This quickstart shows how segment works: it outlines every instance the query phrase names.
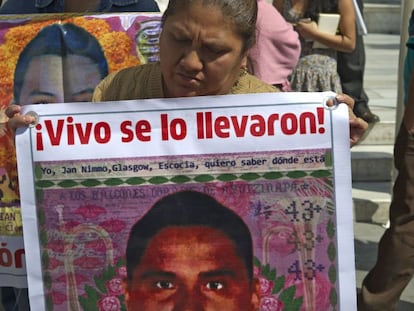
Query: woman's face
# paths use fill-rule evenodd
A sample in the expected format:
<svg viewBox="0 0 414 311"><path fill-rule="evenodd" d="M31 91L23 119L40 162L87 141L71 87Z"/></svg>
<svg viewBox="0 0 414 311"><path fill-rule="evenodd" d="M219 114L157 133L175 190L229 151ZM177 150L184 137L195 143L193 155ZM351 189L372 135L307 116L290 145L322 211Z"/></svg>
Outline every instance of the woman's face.
<svg viewBox="0 0 414 311"><path fill-rule="evenodd" d="M246 64L246 53L242 53L243 42L241 38L233 29L231 21L223 15L219 9L213 6L203 6L197 2L188 7L178 9L176 13L166 18L160 38L160 61L163 78L165 97L182 97L206 95L216 95L227 94L237 79L240 73L240 68Z"/></svg>

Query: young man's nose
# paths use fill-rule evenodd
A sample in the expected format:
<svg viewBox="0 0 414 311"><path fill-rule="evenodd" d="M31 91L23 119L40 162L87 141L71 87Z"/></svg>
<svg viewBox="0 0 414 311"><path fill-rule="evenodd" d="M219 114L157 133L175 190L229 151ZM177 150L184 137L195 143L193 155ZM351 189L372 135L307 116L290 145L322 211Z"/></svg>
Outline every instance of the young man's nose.
<svg viewBox="0 0 414 311"><path fill-rule="evenodd" d="M204 308L201 295L199 294L197 290L184 290L179 293L177 293L175 304L174 311L202 311L205 309Z"/></svg>

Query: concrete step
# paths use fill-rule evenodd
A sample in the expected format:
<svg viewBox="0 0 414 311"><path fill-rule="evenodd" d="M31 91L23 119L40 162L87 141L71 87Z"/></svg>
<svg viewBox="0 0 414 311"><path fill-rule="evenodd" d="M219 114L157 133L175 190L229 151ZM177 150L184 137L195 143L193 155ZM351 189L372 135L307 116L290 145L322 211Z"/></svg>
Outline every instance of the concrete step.
<svg viewBox="0 0 414 311"><path fill-rule="evenodd" d="M401 3L364 3L364 19L369 33L396 34L400 34L401 20Z"/></svg>
<svg viewBox="0 0 414 311"><path fill-rule="evenodd" d="M393 145L357 145L351 149L351 160L352 178L353 182L388 182L392 180L393 164Z"/></svg>
<svg viewBox="0 0 414 311"><path fill-rule="evenodd" d="M369 126L367 132L363 138L358 145L393 145L395 137L395 121L382 121Z"/></svg>
<svg viewBox="0 0 414 311"><path fill-rule="evenodd" d="M391 190L392 184L390 180L389 182L354 182L352 191L353 203L354 221L359 222L364 222L380 224L385 224L388 219L389 206L391 201Z"/></svg>

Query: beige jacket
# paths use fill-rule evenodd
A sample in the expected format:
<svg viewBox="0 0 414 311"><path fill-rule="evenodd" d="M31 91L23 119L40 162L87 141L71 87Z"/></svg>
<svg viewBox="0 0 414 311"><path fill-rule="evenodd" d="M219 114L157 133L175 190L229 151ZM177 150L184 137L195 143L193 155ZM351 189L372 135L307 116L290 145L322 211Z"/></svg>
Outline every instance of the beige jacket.
<svg viewBox="0 0 414 311"><path fill-rule="evenodd" d="M138 99L164 98L164 94L162 84L162 77L159 63L150 63L143 65L124 69L109 75L99 83L95 90L93 97L93 101L112 101ZM276 92L279 90L274 87L243 71L238 80L228 94L240 94L257 93Z"/></svg>

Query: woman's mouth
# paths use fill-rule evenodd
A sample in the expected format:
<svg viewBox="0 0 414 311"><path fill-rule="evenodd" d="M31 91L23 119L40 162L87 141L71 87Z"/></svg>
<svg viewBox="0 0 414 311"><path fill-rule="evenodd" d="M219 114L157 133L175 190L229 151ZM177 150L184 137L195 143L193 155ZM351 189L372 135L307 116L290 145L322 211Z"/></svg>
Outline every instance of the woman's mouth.
<svg viewBox="0 0 414 311"><path fill-rule="evenodd" d="M179 73L177 74L178 78L178 82L181 84L183 84L183 86L190 87L195 88L193 87L198 87L200 83L200 80L195 76L182 73Z"/></svg>

